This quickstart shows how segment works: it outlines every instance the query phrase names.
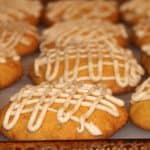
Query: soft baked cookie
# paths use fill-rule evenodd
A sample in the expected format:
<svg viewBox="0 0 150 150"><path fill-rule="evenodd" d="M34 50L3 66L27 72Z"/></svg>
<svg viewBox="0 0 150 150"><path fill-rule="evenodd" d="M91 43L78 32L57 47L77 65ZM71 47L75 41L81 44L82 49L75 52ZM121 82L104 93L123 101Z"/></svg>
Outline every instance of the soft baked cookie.
<svg viewBox="0 0 150 150"><path fill-rule="evenodd" d="M131 24L135 24L139 22L140 20L145 19L150 19L150 0L133 0L129 1L123 4L120 9L121 11L122 17L127 23Z"/></svg>
<svg viewBox="0 0 150 150"><path fill-rule="evenodd" d="M150 74L150 20L144 20L142 21L136 25L133 29L133 40L136 45L141 48L141 62L149 74Z"/></svg>
<svg viewBox="0 0 150 150"><path fill-rule="evenodd" d="M54 47L62 47L66 46L70 44L77 44L85 42L89 43L89 41L97 41L102 38L106 37L110 38L111 41L114 40L114 42L118 44L118 45L125 46L127 45L128 37L127 31L126 30L124 26L120 24L113 24L109 22L102 21L94 20L96 21L86 20L87 21L81 20L75 21L68 21L60 23L58 23L49 28L44 30L41 39L42 39L41 44L41 49L43 50Z"/></svg>
<svg viewBox="0 0 150 150"><path fill-rule="evenodd" d="M144 74L144 70L142 68L137 62L130 50L124 49L110 42L106 38L98 43L93 43L67 46L66 48L54 48L46 51L42 51L42 52L38 58L36 58L33 66L30 71L30 76L34 83L38 84L41 82L46 80L52 82L58 80L65 81L69 81L73 80L94 83L101 83L112 90L114 94L115 93L123 93L129 91L138 84L141 79L142 75Z"/></svg>
<svg viewBox="0 0 150 150"><path fill-rule="evenodd" d="M16 51L18 55L23 56L31 53L37 50L39 39L39 37L37 29L35 27L28 24L23 23L19 22L6 21L2 21L0 18L0 49L4 51L8 50L11 51Z"/></svg>
<svg viewBox="0 0 150 150"><path fill-rule="evenodd" d="M45 23L49 25L53 24L51 23L56 23L62 21L72 20L83 19L88 19L95 20L93 19L103 20L107 20L113 22L119 21L118 20L118 14L119 14L118 10L117 3L113 2L108 2L104 0L99 0L91 1L81 0L79 1L72 0L68 1L62 1L52 2L48 3L45 14Z"/></svg>
<svg viewBox="0 0 150 150"><path fill-rule="evenodd" d="M0 17L1 19L6 21L6 20L23 21L24 21L33 25L35 25L39 22L39 18L41 14L42 9L42 5L41 5L40 1L36 0L0 0Z"/></svg>
<svg viewBox="0 0 150 150"><path fill-rule="evenodd" d="M10 85L20 79L20 78L22 74L22 66L20 60L19 62L20 57L13 51L5 50L4 52L1 48L1 44L0 46L0 89L4 88Z"/></svg>
<svg viewBox="0 0 150 150"><path fill-rule="evenodd" d="M67 140L90 139L94 139L107 138L113 135L115 132L126 124L128 117L127 112L125 109L123 101L119 99L112 96L110 90L104 88L100 85L96 85L72 82L61 83L51 84L47 82L37 86L29 85L26 86L13 96L12 95L10 103L3 108L0 113L0 132L5 136L11 139L20 140Z"/></svg>
<svg viewBox="0 0 150 150"><path fill-rule="evenodd" d="M131 105L132 103L130 110L130 115L131 119L135 125L136 125L141 128L148 130L150 130L150 77L145 81L144 82L144 83L137 88L135 93L132 96Z"/></svg>

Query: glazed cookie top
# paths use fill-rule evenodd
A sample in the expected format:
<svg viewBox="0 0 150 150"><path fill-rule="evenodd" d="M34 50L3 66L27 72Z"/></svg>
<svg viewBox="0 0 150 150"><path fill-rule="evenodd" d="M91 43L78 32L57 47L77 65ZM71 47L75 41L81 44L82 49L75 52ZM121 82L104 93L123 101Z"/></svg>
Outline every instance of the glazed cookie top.
<svg viewBox="0 0 150 150"><path fill-rule="evenodd" d="M140 81L141 77L144 73L142 67L138 64L136 60L133 56L131 51L126 49L124 49L110 42L106 39L101 40L103 41L99 41L99 44L92 42L92 43L76 45L71 45L63 49L57 49L55 48L48 51L43 51L40 56L36 59L35 60L34 66L35 74L40 77L40 67L46 65L45 79L49 81L51 81L55 80L59 73L57 73L61 70L61 66L63 68L63 72L61 77L60 78L61 81L69 81L73 80L82 81L91 81L95 82L104 81L115 80L117 84L121 87L132 86L134 86ZM105 70L105 68L110 68L110 67L114 70L113 74L109 73L104 74L103 70ZM87 74L81 75L81 72L83 72L86 70ZM124 72L125 73L120 73L120 72Z"/></svg>
<svg viewBox="0 0 150 150"><path fill-rule="evenodd" d="M136 90L136 91L132 96L132 98L131 103L135 103L139 101L141 101L150 100L150 76L147 80L142 83L143 84L139 86Z"/></svg>
<svg viewBox="0 0 150 150"><path fill-rule="evenodd" d="M136 35L139 39L144 38L150 38L150 20L142 20L141 22L137 24L134 28L134 31ZM141 48L146 54L150 55L150 42L149 41L142 44L141 42Z"/></svg>
<svg viewBox="0 0 150 150"><path fill-rule="evenodd" d="M53 26L43 31L41 47L42 50L46 50L50 47L47 45L51 45L54 44L54 46L59 46L63 47L68 45L71 44L77 44L83 42L88 42L92 40L97 41L104 36L114 40L115 42L117 39L123 38L124 40L128 38L128 35L124 26L120 24L113 24L108 22L96 21L92 21L88 20L84 21L83 20L80 20L76 21L69 21L61 23L56 24Z"/></svg>
<svg viewBox="0 0 150 150"><path fill-rule="evenodd" d="M104 0L89 1L83 0L78 1L70 0L71 1L66 1L50 2L47 7L46 16L49 19L53 22L63 21L70 20L75 20L80 18L81 19L105 19L111 16L114 14L118 13L117 8L117 3L113 2L108 2Z"/></svg>
<svg viewBox="0 0 150 150"><path fill-rule="evenodd" d="M40 11L41 13L42 6L40 2L41 1L35 0L0 0L0 15L1 19L6 20L12 20L13 18L16 19L14 18L21 20L25 18L26 18L27 15L32 15L30 16L39 17L40 15Z"/></svg>
<svg viewBox="0 0 150 150"><path fill-rule="evenodd" d="M18 57L16 53L16 48L18 44L27 45L27 47L30 43L30 39L29 39L24 35L30 35L36 37L34 38L38 38L38 36L36 28L30 25L23 23L20 22L19 24L17 21L17 23L10 21L8 21L4 22L0 20L0 63L6 62L6 58L12 58L16 60Z"/></svg>
<svg viewBox="0 0 150 150"><path fill-rule="evenodd" d="M132 0L130 1L129 1L125 3L121 6L121 11L127 13L125 14L124 14L127 20L132 20L133 18L137 18L139 15L139 17L148 18L150 17L150 0Z"/></svg>
<svg viewBox="0 0 150 150"><path fill-rule="evenodd" d="M7 111L4 117L3 123L3 127L8 130L11 130L15 125L19 119L20 116L27 113L30 114L29 119L27 125L28 131L33 132L37 131L43 123L44 119L48 111L56 113L57 122L65 124L70 120L78 124L77 132L82 132L86 129L91 135L97 136L103 134L101 130L93 121L89 119L92 114L96 111L104 111L113 116L118 118L119 114L117 107L123 107L125 103L121 100L112 96L110 90L103 88L99 85L86 84L74 82L69 84L68 82L64 83L51 84L45 82L38 86L28 85L21 89L18 93L11 97L11 102ZM88 110L79 116L75 115L83 108L82 107L88 108ZM72 106L71 111L68 107ZM56 102L58 107L55 106Z"/></svg>

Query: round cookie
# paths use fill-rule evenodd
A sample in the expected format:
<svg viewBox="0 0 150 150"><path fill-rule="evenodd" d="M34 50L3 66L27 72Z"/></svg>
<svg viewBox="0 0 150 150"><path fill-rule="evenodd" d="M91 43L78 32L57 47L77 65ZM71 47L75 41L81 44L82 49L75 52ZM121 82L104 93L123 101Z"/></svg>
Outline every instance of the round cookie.
<svg viewBox="0 0 150 150"><path fill-rule="evenodd" d="M118 13L119 15L117 4L116 2L108 2L104 0L89 1L83 0L77 1L72 0L68 1L65 1L49 2L46 9L45 14L45 23L49 25L53 24L51 23L56 23L62 21L82 19L83 20L87 19L96 20L94 19L103 20L107 20L111 22L115 22L118 21Z"/></svg>
<svg viewBox="0 0 150 150"><path fill-rule="evenodd" d="M133 35L132 37L134 42L137 46L141 48L141 62L144 67L149 74L150 74L150 66L149 68L150 64L150 20L142 20L141 22L136 25L133 29Z"/></svg>
<svg viewBox="0 0 150 150"><path fill-rule="evenodd" d="M131 24L135 24L139 22L140 22L140 20L144 19L149 20L150 18L150 10L149 12L150 6L150 1L148 0L133 0L129 1L123 4L120 9L121 11L122 17L127 23Z"/></svg>
<svg viewBox="0 0 150 150"><path fill-rule="evenodd" d="M23 23L19 22L5 21L4 23L0 18L0 49L3 51L8 51L6 50L12 51L16 51L17 54L21 56L23 56L31 53L37 50L39 39L39 37L37 29L35 27L28 24Z"/></svg>
<svg viewBox="0 0 150 150"><path fill-rule="evenodd" d="M60 23L58 23L49 28L44 30L41 38L42 40L41 45L41 49L44 50L55 47L64 47L71 44L79 44L85 42L89 43L91 41L97 41L102 38L107 37L112 41L112 40L119 45L124 46L128 45L127 44L128 39L128 35L126 30L124 26L120 24L113 24L109 22L95 21L88 20L84 21L83 20L79 20L77 21L68 21Z"/></svg>
<svg viewBox="0 0 150 150"><path fill-rule="evenodd" d="M6 20L23 21L24 21L33 25L36 25L39 21L39 20L41 13L42 9L42 5L41 5L40 1L36 0L0 0L0 17L1 19L6 21Z"/></svg>
<svg viewBox="0 0 150 150"><path fill-rule="evenodd" d="M11 102L1 109L0 116L0 132L5 136L10 139L17 140L63 140L96 139L107 138L111 136L126 124L128 117L127 111L124 106L124 102L121 100L112 96L110 90L104 88L100 85L87 84L74 82L59 83L53 84L53 85L47 82L37 86L29 85L24 87L17 93L11 97ZM21 134L17 133L21 132Z"/></svg>
<svg viewBox="0 0 150 150"><path fill-rule="evenodd" d="M18 60L20 59L18 55L13 51L3 51L1 48L0 50L0 89L7 87L13 83L19 80L22 74L22 66L20 61Z"/></svg>
<svg viewBox="0 0 150 150"><path fill-rule="evenodd" d="M137 88L135 93L132 96L130 112L130 116L133 123L137 126L146 130L149 130L150 132L150 77L145 81L144 82L144 83Z"/></svg>
<svg viewBox="0 0 150 150"><path fill-rule="evenodd" d="M34 83L38 84L46 80L50 82L57 81L57 80L64 81L73 81L71 80L88 82L96 84L97 83L101 83L112 90L113 92L118 94L130 91L138 84L141 79L142 75L144 74L144 70L142 68L137 62L130 50L124 49L110 42L106 38L98 43L94 43L75 45L71 45L65 48L55 48L42 52L38 58L36 58L33 66L30 71L30 76Z"/></svg>

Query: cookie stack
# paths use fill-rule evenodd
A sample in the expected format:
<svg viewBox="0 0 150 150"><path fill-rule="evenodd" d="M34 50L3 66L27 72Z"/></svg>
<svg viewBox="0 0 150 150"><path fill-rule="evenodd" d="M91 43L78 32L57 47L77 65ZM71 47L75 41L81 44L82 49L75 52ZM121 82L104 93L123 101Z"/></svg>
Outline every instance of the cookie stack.
<svg viewBox="0 0 150 150"><path fill-rule="evenodd" d="M33 1L27 0L11 0L13 1L7 0L0 0L0 17L1 19L6 21L7 20L12 20L16 22L21 21L26 22L33 25L37 25L37 24L39 21L41 15L42 7L41 3L37 0L31 0Z"/></svg>
<svg viewBox="0 0 150 150"><path fill-rule="evenodd" d="M5 0L0 0L0 89L6 87L15 82L19 80L22 75L22 67L20 59L20 56L23 56L29 54L33 52L37 49L38 45L39 37L38 31L35 26L39 20L40 14L42 7L39 1L33 0L35 1L23 0L11 0L13 1Z"/></svg>
<svg viewBox="0 0 150 150"><path fill-rule="evenodd" d="M125 25L119 23L119 7L118 3L114 1L96 0L91 1L83 0L71 0L69 1L63 1L49 2L44 11L41 21L49 27L42 30L39 47L40 53L35 60L29 71L29 76L35 85L26 85L10 98L10 103L3 108L0 113L0 132L5 136L11 139L22 140L65 140L94 139L109 138L127 123L128 119L128 113L125 107L125 102L113 95L118 94L127 93L133 91L141 81L144 74L144 70L138 62L129 46L129 35ZM24 1L24 3L18 2L19 6L24 5L19 15L10 19L3 20L3 24L12 25L6 31L11 31L15 30L15 32L8 32L10 39L4 46L12 48L12 53L7 52L0 57L0 62L7 62L7 58L18 62L20 57L36 50L38 46L39 36L38 32L35 27L25 23L25 21L34 25L38 22L37 19L39 15L34 11L41 10L39 5L32 9L32 3L37 5L37 1ZM150 84L148 79L137 89L135 94L133 94L131 102L130 115L133 122L137 125L149 130L150 118L147 114L149 115L149 94ZM149 42L146 34L149 29L145 25L143 29L142 23L148 25L144 22L135 26L133 35L135 43L144 49L148 49ZM1 45L8 39L7 32L2 33L2 37L5 37ZM126 3L121 6L122 13L124 12ZM144 127L142 125L143 120L148 122ZM29 7L25 9L26 3L31 3ZM144 119L137 121L137 115ZM12 21L19 19L19 23ZM8 46L12 42L14 46ZM150 50L145 50L144 54L148 52ZM15 134L20 132L21 130L23 134ZM32 20L27 18L32 16ZM18 11L16 6L15 11ZM5 15L10 14L5 12ZM141 59L144 60L144 55ZM145 113L142 112L145 108ZM20 71L21 66L19 62Z"/></svg>

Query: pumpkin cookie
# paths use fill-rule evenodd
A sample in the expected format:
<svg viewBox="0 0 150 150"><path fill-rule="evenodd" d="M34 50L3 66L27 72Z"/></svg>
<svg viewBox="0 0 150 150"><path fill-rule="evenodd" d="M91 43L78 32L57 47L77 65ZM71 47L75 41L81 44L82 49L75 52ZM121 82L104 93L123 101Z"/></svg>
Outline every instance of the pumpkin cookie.
<svg viewBox="0 0 150 150"><path fill-rule="evenodd" d="M146 70L147 70L147 71L150 75L150 20L144 20L142 21L133 28L133 38L134 42L137 46L141 48L141 62Z"/></svg>
<svg viewBox="0 0 150 150"><path fill-rule="evenodd" d="M140 20L145 19L149 20L150 18L150 1L148 0L133 0L129 1L125 3L121 6L121 10L122 16L125 21L130 24L135 24L139 22Z"/></svg>
<svg viewBox="0 0 150 150"><path fill-rule="evenodd" d="M141 128L148 130L150 130L150 76L142 85L137 88L135 93L132 96L131 105L132 103L130 110L130 116L134 124Z"/></svg>
<svg viewBox="0 0 150 150"><path fill-rule="evenodd" d="M117 4L116 2L108 2L104 0L99 0L91 1L81 0L79 1L71 0L69 1L62 1L52 2L48 3L45 14L45 23L49 25L53 24L51 23L56 23L62 21L72 20L83 19L87 19L96 20L94 19L103 20L107 20L113 22L119 21L118 20L118 13L119 15Z"/></svg>
<svg viewBox="0 0 150 150"><path fill-rule="evenodd" d="M39 38L38 32L36 28L28 24L23 23L19 22L16 23L11 21L7 21L3 22L0 18L0 49L4 51L7 50L12 51L16 51L17 54L21 56L23 56L31 53L37 50Z"/></svg>
<svg viewBox="0 0 150 150"><path fill-rule="evenodd" d="M106 40L102 40L101 43L94 43L75 45L71 45L65 48L56 48L45 51L42 52L38 58L36 58L33 67L31 68L30 75L31 79L37 84L41 82L46 80L51 82L56 80L67 81L75 80L93 83L101 83L112 90L114 94L115 93L122 93L129 91L138 84L144 72L142 68L136 61L130 50L124 49Z"/></svg>
<svg viewBox="0 0 150 150"><path fill-rule="evenodd" d="M124 102L121 100L112 96L110 90L104 88L100 85L96 85L80 83L72 82L74 83L55 83L57 84L43 83L37 86L28 85L21 89L18 93L11 97L10 103L4 107L1 111L0 116L0 130L3 135L11 139L20 140L67 140L90 139L94 139L107 138L113 135L119 129L126 124L128 116L124 106ZM21 134L17 133L21 132Z"/></svg>
<svg viewBox="0 0 150 150"><path fill-rule="evenodd" d="M40 1L36 0L0 0L0 17L1 19L6 21L6 20L23 21L24 21L33 25L35 25L39 22L39 18L41 14L42 9L42 5L41 5Z"/></svg>
<svg viewBox="0 0 150 150"><path fill-rule="evenodd" d="M119 45L124 46L128 45L127 44L128 39L128 35L126 30L124 26L120 24L114 24L107 22L86 20L86 22L82 20L77 20L79 21L69 21L61 23L58 23L53 26L49 28L44 30L42 36L41 49L43 50L54 47L62 47L66 46L70 44L78 44L84 42L90 43L88 42L90 41L97 41L101 38L107 37L109 38Z"/></svg>
<svg viewBox="0 0 150 150"><path fill-rule="evenodd" d="M22 74L22 66L20 61L18 60L20 59L18 55L13 51L5 50L4 52L1 48L1 44L0 47L0 89L4 88L10 85L20 79L20 78Z"/></svg>

